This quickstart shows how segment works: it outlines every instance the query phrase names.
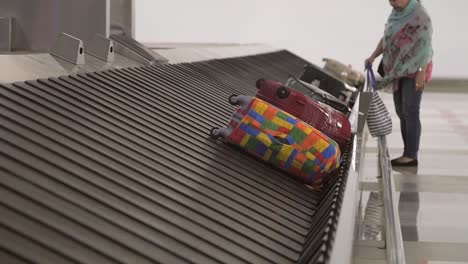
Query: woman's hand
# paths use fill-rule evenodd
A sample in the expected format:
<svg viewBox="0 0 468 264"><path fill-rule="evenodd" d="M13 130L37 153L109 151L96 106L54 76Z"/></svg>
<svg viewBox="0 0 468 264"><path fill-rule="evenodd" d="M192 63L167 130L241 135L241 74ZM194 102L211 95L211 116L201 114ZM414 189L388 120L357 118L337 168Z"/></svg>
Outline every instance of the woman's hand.
<svg viewBox="0 0 468 264"><path fill-rule="evenodd" d="M373 56L371 56L365 60L365 67L366 69L367 65L372 65L375 59L375 57Z"/></svg>
<svg viewBox="0 0 468 264"><path fill-rule="evenodd" d="M425 86L425 71L423 70L416 72L415 81L415 83L416 91L420 91L424 90Z"/></svg>

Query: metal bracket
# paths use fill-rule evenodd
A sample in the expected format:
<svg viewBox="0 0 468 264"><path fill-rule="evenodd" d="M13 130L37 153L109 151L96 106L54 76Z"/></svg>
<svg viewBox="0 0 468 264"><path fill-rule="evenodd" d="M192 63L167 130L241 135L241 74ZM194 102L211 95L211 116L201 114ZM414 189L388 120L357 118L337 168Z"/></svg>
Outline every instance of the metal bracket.
<svg viewBox="0 0 468 264"><path fill-rule="evenodd" d="M137 41L130 37L125 35L111 35L110 38L114 40L116 52L126 57L145 65L162 64L169 62L167 59L148 48L143 45Z"/></svg>
<svg viewBox="0 0 468 264"><path fill-rule="evenodd" d="M102 35L96 34L91 41L87 42L86 53L88 53L102 60L110 63L113 62L114 58L114 45L112 40L104 37Z"/></svg>
<svg viewBox="0 0 468 264"><path fill-rule="evenodd" d="M58 37L57 41L55 45L50 52L51 55L55 56L70 62L77 65L85 64L84 49L82 40L81 40L70 35L62 32Z"/></svg>
<svg viewBox="0 0 468 264"><path fill-rule="evenodd" d="M12 19L9 17L0 17L0 51L5 51L10 52L12 47L11 48L12 36Z"/></svg>

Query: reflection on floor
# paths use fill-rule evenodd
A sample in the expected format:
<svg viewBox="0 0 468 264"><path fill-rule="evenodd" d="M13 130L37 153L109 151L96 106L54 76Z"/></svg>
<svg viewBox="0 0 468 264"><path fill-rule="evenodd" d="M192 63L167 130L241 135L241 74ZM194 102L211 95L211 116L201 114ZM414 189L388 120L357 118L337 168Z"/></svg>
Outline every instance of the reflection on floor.
<svg viewBox="0 0 468 264"><path fill-rule="evenodd" d="M421 111L422 127L422 135L419 156L419 168L394 168L395 183L398 194L398 207L407 263L411 264L430 263L468 263L468 109L466 105L468 101L468 93L444 93L428 92L423 95ZM369 136L367 144L365 163L365 173L361 187L363 191L361 200L359 240L356 247L356 263L386 263L385 244L382 240L384 236L382 232L383 206L382 198L379 189L379 182L377 166L377 141ZM392 95L385 92L382 96L391 113L394 123L393 133L387 137L391 158L401 156L402 150L402 142L400 134L399 122L393 107Z"/></svg>

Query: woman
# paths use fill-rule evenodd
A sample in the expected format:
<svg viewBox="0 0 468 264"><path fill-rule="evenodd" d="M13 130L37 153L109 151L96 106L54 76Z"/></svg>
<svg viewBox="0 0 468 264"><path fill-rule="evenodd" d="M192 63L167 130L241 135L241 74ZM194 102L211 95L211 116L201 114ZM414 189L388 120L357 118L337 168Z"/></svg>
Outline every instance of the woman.
<svg viewBox="0 0 468 264"><path fill-rule="evenodd" d="M418 166L418 154L421 131L421 126L419 114L422 93L426 83L430 79L432 71L432 25L431 20L426 10L418 0L389 0L393 10L387 21L383 37L370 57L365 60L365 65L372 64L378 55L383 54L382 60L384 75L381 86L392 84L394 101L396 112L400 120L401 130L404 146L404 151L401 157L392 160L392 166Z"/></svg>

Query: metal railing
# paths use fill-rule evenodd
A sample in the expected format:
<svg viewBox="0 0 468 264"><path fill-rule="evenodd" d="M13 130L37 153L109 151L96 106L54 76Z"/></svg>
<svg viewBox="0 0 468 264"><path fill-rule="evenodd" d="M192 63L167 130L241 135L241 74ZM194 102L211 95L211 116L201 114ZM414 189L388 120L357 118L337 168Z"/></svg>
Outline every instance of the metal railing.
<svg viewBox="0 0 468 264"><path fill-rule="evenodd" d="M387 144L386 137L381 135L378 139L379 155L379 167L382 178L385 218L386 245L387 251L387 263L405 264L405 258L400 221L396 199L396 193L394 180Z"/></svg>
<svg viewBox="0 0 468 264"><path fill-rule="evenodd" d="M351 164L345 184L345 190L339 216L331 254L328 264L334 264L351 263L353 260L353 240L355 236L356 215L359 202L359 184L363 167L363 162L365 154L365 142L361 133L357 133L358 129L359 107L361 95L359 95L356 101L349 118L352 128L353 133L356 133L355 137L353 139L353 148L351 154Z"/></svg>

